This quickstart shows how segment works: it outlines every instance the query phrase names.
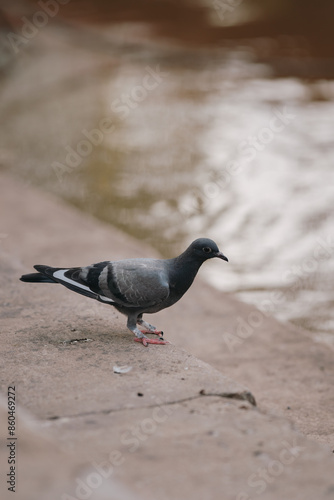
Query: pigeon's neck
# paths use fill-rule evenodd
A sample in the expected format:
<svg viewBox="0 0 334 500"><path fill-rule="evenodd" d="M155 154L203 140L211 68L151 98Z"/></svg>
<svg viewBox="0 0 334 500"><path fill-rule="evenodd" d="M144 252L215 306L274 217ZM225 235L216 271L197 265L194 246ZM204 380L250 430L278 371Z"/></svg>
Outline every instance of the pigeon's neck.
<svg viewBox="0 0 334 500"><path fill-rule="evenodd" d="M170 287L172 288L181 296L186 292L191 285L199 269L203 262L202 260L194 259L193 254L192 256L185 252L178 257L169 260L169 279Z"/></svg>

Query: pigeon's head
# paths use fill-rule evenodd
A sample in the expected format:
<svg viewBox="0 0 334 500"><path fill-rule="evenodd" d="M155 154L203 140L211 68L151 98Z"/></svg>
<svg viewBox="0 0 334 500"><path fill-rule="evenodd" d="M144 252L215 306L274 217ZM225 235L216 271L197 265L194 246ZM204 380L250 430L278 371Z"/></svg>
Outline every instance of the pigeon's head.
<svg viewBox="0 0 334 500"><path fill-rule="evenodd" d="M217 257L228 262L228 258L221 252L220 252L218 247L216 243L212 240L207 238L199 238L192 242L188 250L193 256L198 258L203 261L216 257Z"/></svg>

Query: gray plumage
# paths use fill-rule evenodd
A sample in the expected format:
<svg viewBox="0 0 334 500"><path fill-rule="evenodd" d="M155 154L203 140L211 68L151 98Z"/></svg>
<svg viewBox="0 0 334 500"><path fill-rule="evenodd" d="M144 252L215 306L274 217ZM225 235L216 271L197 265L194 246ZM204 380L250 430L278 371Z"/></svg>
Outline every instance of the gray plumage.
<svg viewBox="0 0 334 500"><path fill-rule="evenodd" d="M171 306L181 298L191 285L202 263L214 257L229 261L219 250L215 242L206 238L201 238L196 240L178 257L170 259L148 259L140 258L115 261L106 261L84 267L68 268L57 268L41 265L34 266L38 272L24 275L19 279L25 282L59 283L78 293L113 306L120 312L128 317L127 326L136 336L135 340L141 342L146 346L148 343L165 344L160 331L142 319L143 313L154 313ZM159 336L159 340L148 339L144 333L153 333Z"/></svg>

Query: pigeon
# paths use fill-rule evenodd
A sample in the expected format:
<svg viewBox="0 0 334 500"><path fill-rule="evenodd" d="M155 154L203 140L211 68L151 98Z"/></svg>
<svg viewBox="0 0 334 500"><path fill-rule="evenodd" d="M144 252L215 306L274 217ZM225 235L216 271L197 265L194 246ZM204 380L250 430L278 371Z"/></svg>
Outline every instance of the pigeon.
<svg viewBox="0 0 334 500"><path fill-rule="evenodd" d="M217 257L228 262L227 258L219 249L217 245L213 240L206 238L199 238L192 242L188 248L180 255L174 258L168 259L135 258L116 261L104 261L84 267L58 268L41 265L34 266L37 272L24 275L19 279L24 282L35 283L59 283L73 291L114 307L121 313L127 316L127 327L135 336L134 340L142 343L146 348L150 344L168 344L163 338L163 332L142 319L143 313L155 313L176 303L190 287L201 265L207 260ZM158 336L154 339L148 337L144 334L154 334Z"/></svg>

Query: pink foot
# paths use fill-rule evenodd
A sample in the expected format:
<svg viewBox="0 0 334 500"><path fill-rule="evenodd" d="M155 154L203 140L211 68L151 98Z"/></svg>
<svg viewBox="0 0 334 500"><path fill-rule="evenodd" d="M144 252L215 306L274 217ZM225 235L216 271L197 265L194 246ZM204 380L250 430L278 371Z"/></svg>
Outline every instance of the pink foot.
<svg viewBox="0 0 334 500"><path fill-rule="evenodd" d="M142 330L140 331L144 334L154 334L158 335L162 337L163 335L163 331L153 330L155 331L149 330Z"/></svg>
<svg viewBox="0 0 334 500"><path fill-rule="evenodd" d="M134 341L141 343L146 347L149 345L147 344L153 344L164 345L169 344L169 342L164 340L151 339L149 338L144 337L140 338L135 338ZM148 332L151 333L153 332Z"/></svg>

